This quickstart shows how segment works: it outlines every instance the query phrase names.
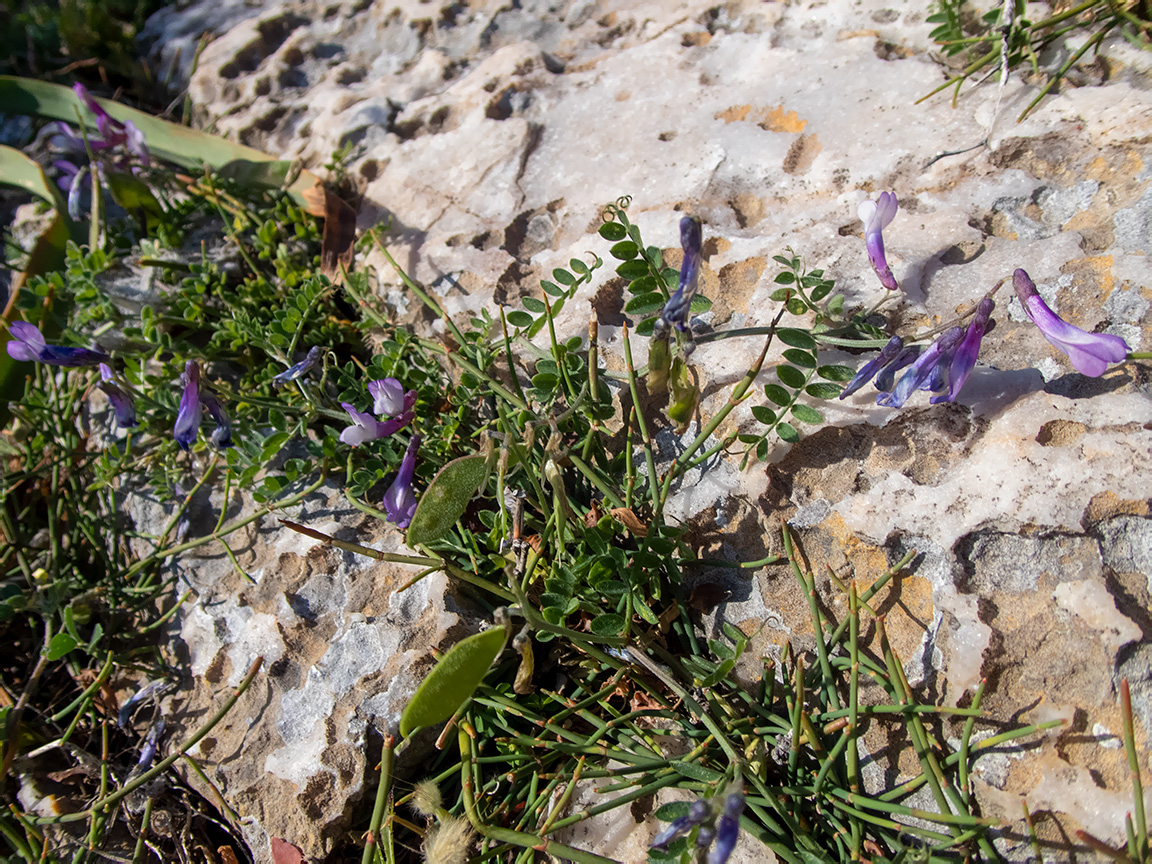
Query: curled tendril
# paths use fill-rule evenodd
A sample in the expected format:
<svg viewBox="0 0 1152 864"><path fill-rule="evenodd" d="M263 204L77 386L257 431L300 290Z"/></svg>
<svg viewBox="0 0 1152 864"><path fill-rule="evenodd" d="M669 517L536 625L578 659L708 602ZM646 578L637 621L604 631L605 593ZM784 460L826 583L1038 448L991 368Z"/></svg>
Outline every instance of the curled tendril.
<svg viewBox="0 0 1152 864"><path fill-rule="evenodd" d="M617 221L618 215L623 215L623 211L627 209L632 200L632 196L626 195L616 199L616 201L607 205L602 209L601 214L602 221L606 223L610 222Z"/></svg>

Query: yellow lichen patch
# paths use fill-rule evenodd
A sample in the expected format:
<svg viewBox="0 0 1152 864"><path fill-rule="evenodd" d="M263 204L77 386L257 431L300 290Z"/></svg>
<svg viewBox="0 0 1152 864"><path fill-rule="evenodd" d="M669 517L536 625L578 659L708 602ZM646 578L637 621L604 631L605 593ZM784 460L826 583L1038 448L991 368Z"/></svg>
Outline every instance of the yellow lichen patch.
<svg viewBox="0 0 1152 864"><path fill-rule="evenodd" d="M1095 524L1101 521L1117 516L1124 515L1145 517L1152 513L1152 508L1148 499L1122 499L1110 491L1105 491L1094 496L1089 502L1084 515L1084 524Z"/></svg>
<svg viewBox="0 0 1152 864"><path fill-rule="evenodd" d="M733 106L716 113L713 119L721 119L728 123L742 121L748 116L752 106L748 104L743 105Z"/></svg>
<svg viewBox="0 0 1152 864"><path fill-rule="evenodd" d="M764 108L761 114L762 118L758 125L767 131L791 133L799 133L803 131L808 121L800 118L796 111L785 111L782 104L774 108Z"/></svg>

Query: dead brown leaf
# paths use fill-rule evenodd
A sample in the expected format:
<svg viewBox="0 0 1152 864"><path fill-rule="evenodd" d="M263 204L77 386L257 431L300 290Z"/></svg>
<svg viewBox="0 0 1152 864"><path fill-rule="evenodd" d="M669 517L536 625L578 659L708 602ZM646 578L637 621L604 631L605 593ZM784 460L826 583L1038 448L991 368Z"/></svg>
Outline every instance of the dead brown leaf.
<svg viewBox="0 0 1152 864"><path fill-rule="evenodd" d="M343 271L351 271L353 267L356 232L356 213L351 206L330 190L318 185L302 193L307 211L324 219L321 253L321 273L338 284L343 280Z"/></svg>
<svg viewBox="0 0 1152 864"><path fill-rule="evenodd" d="M611 515L620 522L637 537L646 537L648 533L648 526L639 519L631 508L620 507L610 509Z"/></svg>

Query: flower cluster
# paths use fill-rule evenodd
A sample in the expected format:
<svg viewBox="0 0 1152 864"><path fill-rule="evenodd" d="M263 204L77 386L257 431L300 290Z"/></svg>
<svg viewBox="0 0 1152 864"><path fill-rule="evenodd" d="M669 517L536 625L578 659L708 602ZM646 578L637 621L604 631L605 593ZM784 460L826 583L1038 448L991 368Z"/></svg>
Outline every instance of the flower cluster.
<svg viewBox="0 0 1152 864"><path fill-rule="evenodd" d="M217 425L211 436L212 444L220 450L233 446L230 421L218 398L209 391L202 391L200 387L200 365L195 361L187 361L182 378L184 387L173 432L177 444L187 452L195 442L202 418L202 411L206 408Z"/></svg>
<svg viewBox="0 0 1152 864"><path fill-rule="evenodd" d="M723 793L710 800L697 799L690 805L688 813L672 821L651 843L652 848L663 849L676 839L698 827L696 846L701 849L711 846L707 859L707 864L725 864L734 850L739 834L739 819L744 807L743 784L738 780Z"/></svg>
<svg viewBox="0 0 1152 864"><path fill-rule="evenodd" d="M864 365L845 387L838 398L843 399L855 392L875 377L875 385L880 394L875 398L878 405L901 408L916 389L937 393L929 400L932 404L955 401L975 365L983 337L987 331L995 305L992 297L998 285L978 303L967 329L958 326L947 329L923 352L918 346L905 346L900 336L893 337L883 348L878 356ZM1129 348L1123 339L1115 335L1089 333L1066 322L1046 305L1026 271L1018 268L1013 275L1014 287L1024 311L1049 343L1068 356L1073 366L1082 374L1093 377L1101 376L1109 364L1121 362L1126 358ZM911 366L894 385L896 371Z"/></svg>
<svg viewBox="0 0 1152 864"><path fill-rule="evenodd" d="M54 160L53 164L59 173L57 183L67 195L68 213L74 219L80 219L80 197L85 187L85 180L91 171L98 174L106 187L108 170L120 173L128 173L151 164L151 158L142 133L131 121L119 121L111 117L91 95L83 84L76 83L73 88L77 96L89 111L95 114L97 135L81 136L66 123L58 121L48 126L49 144L62 158Z"/></svg>
<svg viewBox="0 0 1152 864"><path fill-rule="evenodd" d="M8 354L12 359L70 368L98 365L101 377L98 387L106 394L113 409L116 422L122 429L137 426L135 406L131 397L118 381L110 365L111 358L102 351L49 344L36 326L26 322L17 321L9 324L10 341L6 345Z"/></svg>

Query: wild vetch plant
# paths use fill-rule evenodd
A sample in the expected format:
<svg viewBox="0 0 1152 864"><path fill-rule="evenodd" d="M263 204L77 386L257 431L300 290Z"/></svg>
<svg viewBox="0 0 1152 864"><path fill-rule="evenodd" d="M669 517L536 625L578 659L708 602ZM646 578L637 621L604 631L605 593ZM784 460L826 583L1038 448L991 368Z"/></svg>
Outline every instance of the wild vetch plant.
<svg viewBox="0 0 1152 864"><path fill-rule="evenodd" d="M956 400L976 362L994 311L997 286L973 301L971 314L931 334L893 333L836 293L834 280L790 251L776 256L775 317L768 326L716 332L696 318L711 305L698 291L705 225L690 216L680 222L681 267L673 269L627 214L627 198L606 206L591 252L558 268L516 307L457 321L391 260L382 232L369 233L408 290L444 323L444 337L396 325L374 293L376 273L323 274L320 232L293 198L205 171L159 201L163 218L142 218L134 257L164 287L154 301L130 310L112 278L125 257L113 236L102 245L68 245L65 268L32 278L16 298L5 355L24 390L4 436L0 621L10 642L37 659L33 671L13 678L21 700L7 711L2 770L31 777L46 754L78 754L111 768L110 752L124 753L124 782L90 781L86 804L57 817L18 810L0 819L13 854L31 862L113 843L118 823L141 837L151 809L113 807L164 774L187 742L165 741L157 710L138 757L124 721L110 728L97 700L102 683L131 664L166 679L145 637L185 602L165 561L198 546L217 544L247 579L230 544L236 531L336 481L354 505L402 531L411 554L382 553L286 520L286 526L327 543L464 582L491 626L449 648L412 698L383 748L375 806L363 819L362 861L395 861L421 846L431 860L532 860L536 850L578 863L610 860L573 845L564 829L631 802L661 801L650 860L724 864L744 834L788 862L995 858L968 776L976 753L1054 725L1020 727L974 743L982 690L967 709L921 704L884 632L883 591L914 557L910 553L865 590L839 582L849 614L837 619L817 597L818 577L804 568L790 528L781 529L785 556L729 566L786 568L809 605L812 649L787 648L778 663L746 657L750 636L725 623L709 638L701 634L681 587L682 572L701 565L664 509L686 472L723 453L764 459L773 440L793 442L824 420L819 404L875 384L878 403L897 409L925 389L933 402ZM603 277L606 258L626 284L623 373L609 373L593 318L586 337L558 337L555 315ZM1128 355L1119 337L1086 333L1057 318L1021 269L1010 277L1030 318L1083 374L1098 374ZM763 349L712 416L703 416L693 369L699 344L736 337L763 340ZM865 784L857 741L873 725L899 725L914 749L921 773L892 789ZM406 819L392 770L420 728L441 727L440 748L418 767L427 777L416 805L427 825ZM888 297L899 285L884 256L881 229L899 230L895 195L884 193L862 216L861 268L869 261ZM195 491L210 487L251 497L245 513L198 534L184 517ZM169 522L152 536L125 522L123 500L143 490L169 503ZM653 442L664 427L696 434L665 461ZM827 360L843 348L880 353L857 368ZM82 843L42 826L76 822L88 826ZM664 413L639 411L643 392L668 395ZM188 248L182 239L210 225L220 241ZM755 426L735 427L732 412L748 400ZM735 671L760 666L759 687L740 686ZM578 812L568 805L590 783L596 803ZM931 811L906 803L922 786L932 793ZM235 700L235 694L193 737L206 735ZM636 341L647 340L648 368L633 362ZM769 351L779 343L782 358L765 371ZM1132 835L1148 849L1142 820Z"/></svg>

